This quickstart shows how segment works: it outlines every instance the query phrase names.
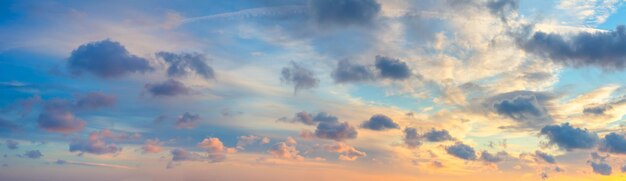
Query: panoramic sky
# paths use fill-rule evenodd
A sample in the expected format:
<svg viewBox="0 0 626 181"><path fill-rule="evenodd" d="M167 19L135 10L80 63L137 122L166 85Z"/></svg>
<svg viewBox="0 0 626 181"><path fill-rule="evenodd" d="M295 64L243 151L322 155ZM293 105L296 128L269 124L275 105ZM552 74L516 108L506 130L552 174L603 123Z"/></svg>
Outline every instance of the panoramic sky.
<svg viewBox="0 0 626 181"><path fill-rule="evenodd" d="M153 180L157 181L186 180L521 180L626 180L626 140L624 128L626 109L626 26L626 3L622 0L193 0L186 1L150 0L70 1L66 0L0 0L0 180Z"/></svg>

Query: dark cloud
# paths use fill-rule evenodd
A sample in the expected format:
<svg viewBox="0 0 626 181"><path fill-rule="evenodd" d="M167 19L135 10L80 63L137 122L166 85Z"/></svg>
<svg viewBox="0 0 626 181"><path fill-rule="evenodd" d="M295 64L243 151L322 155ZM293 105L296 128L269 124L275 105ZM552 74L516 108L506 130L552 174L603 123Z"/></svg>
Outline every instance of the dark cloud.
<svg viewBox="0 0 626 181"><path fill-rule="evenodd" d="M491 13L496 16L501 18L502 21L506 21L507 16L512 12L516 11L519 7L519 0L489 0L486 5L490 12Z"/></svg>
<svg viewBox="0 0 626 181"><path fill-rule="evenodd" d="M200 116L197 114L193 114L186 112L178 118L175 123L177 128L184 128L188 129L196 127L197 124L200 120Z"/></svg>
<svg viewBox="0 0 626 181"><path fill-rule="evenodd" d="M594 147L597 143L599 139L596 133L588 131L587 129L583 129L572 127L569 123L565 123L561 125L552 125L546 126L540 130L540 134L546 136L550 142L547 144L555 145L564 150L570 151L574 149L589 149Z"/></svg>
<svg viewBox="0 0 626 181"><path fill-rule="evenodd" d="M535 153L535 156L548 163L555 164L556 162L555 158L551 155L540 151L538 149Z"/></svg>
<svg viewBox="0 0 626 181"><path fill-rule="evenodd" d="M29 150L31 151L27 151L22 155L28 158L34 159L38 159L44 156L39 150Z"/></svg>
<svg viewBox="0 0 626 181"><path fill-rule="evenodd" d="M172 161L193 161L200 160L201 156L199 154L188 151L184 149L178 149L178 148L171 151L172 159Z"/></svg>
<svg viewBox="0 0 626 181"><path fill-rule="evenodd" d="M374 79L375 75L373 71L366 65L354 64L347 60L342 60L338 62L336 69L330 74L336 83L345 83L356 82L369 81Z"/></svg>
<svg viewBox="0 0 626 181"><path fill-rule="evenodd" d="M100 155L105 154L114 154L120 152L122 148L108 142L112 140L123 140L131 138L125 134L117 134L112 132L107 129L103 129L105 130L91 132L87 139L80 139L74 140L70 143L69 147L69 151L72 152L88 153Z"/></svg>
<svg viewBox="0 0 626 181"><path fill-rule="evenodd" d="M145 88L150 93L154 96L172 96L185 95L190 93L191 89L187 87L181 82L180 82L176 80L170 79L166 81L158 83L149 83L144 86Z"/></svg>
<svg viewBox="0 0 626 181"><path fill-rule="evenodd" d="M603 139L600 140L600 145L599 149L606 152L622 154L626 154L626 138L621 134L614 133L610 133L606 135L605 135Z"/></svg>
<svg viewBox="0 0 626 181"><path fill-rule="evenodd" d="M446 152L451 155L465 160L476 160L476 155L475 150L471 147L460 142L458 142L454 145L450 146L446 148Z"/></svg>
<svg viewBox="0 0 626 181"><path fill-rule="evenodd" d="M321 25L329 26L330 25L365 25L370 23L378 14L381 8L380 4L374 0L309 0L309 6L311 15L314 21Z"/></svg>
<svg viewBox="0 0 626 181"><path fill-rule="evenodd" d="M339 123L341 122L320 122L317 127L315 131L315 135L319 138L336 140L337 141L342 141L348 139L353 139L357 137L357 132L355 128L347 123L348 122Z"/></svg>
<svg viewBox="0 0 626 181"><path fill-rule="evenodd" d="M486 151L484 151L481 153L480 160L487 162L494 163L495 163L503 161L507 156L508 158L508 153L504 152L504 151L496 153L497 154L492 154Z"/></svg>
<svg viewBox="0 0 626 181"><path fill-rule="evenodd" d="M440 130L435 130L434 128L429 131L425 133L424 132L423 138L430 142L434 142L451 141L455 140L449 133L448 131L444 129Z"/></svg>
<svg viewBox="0 0 626 181"><path fill-rule="evenodd" d="M169 64L167 71L168 76L173 77L179 77L188 75L194 73L201 76L206 79L211 79L215 78L215 72L211 67L206 64L207 61L205 56L201 54L195 53L178 53L178 54L167 52L159 52L155 55L162 59Z"/></svg>
<svg viewBox="0 0 626 181"><path fill-rule="evenodd" d="M109 107L113 106L117 102L117 98L115 96L103 94L104 93L100 93L92 92L94 93L89 93L83 96L78 97L76 101L76 108L81 109L97 109L103 107Z"/></svg>
<svg viewBox="0 0 626 181"><path fill-rule="evenodd" d="M373 115L370 119L362 123L361 126L363 128L380 131L380 130L393 129L399 129L399 125L392 120L392 119L385 115L379 114L375 115Z"/></svg>
<svg viewBox="0 0 626 181"><path fill-rule="evenodd" d="M400 59L395 59L382 56L376 56L375 67L380 71L380 75L382 78L386 78L396 80L403 80L409 78L411 75L411 71L407 64L406 63L399 60Z"/></svg>
<svg viewBox="0 0 626 181"><path fill-rule="evenodd" d="M68 60L67 65L72 74L77 75L81 74L83 72L88 72L102 78L112 78L119 77L131 73L141 73L153 70L146 59L138 57L129 53L124 46L117 42L107 39L105 40L84 44L73 50Z"/></svg>
<svg viewBox="0 0 626 181"><path fill-rule="evenodd" d="M540 128L553 122L553 121L546 106L549 101L553 99L553 96L546 93L526 91L516 91L502 94L492 97L487 103L491 110L500 115L505 116L514 120L522 127L527 128Z"/></svg>
<svg viewBox="0 0 626 181"><path fill-rule="evenodd" d="M55 99L44 102L44 108L43 112L39 116L37 121L39 127L43 129L51 132L66 133L70 133L78 131L83 129L86 123L82 120L76 117L75 117L74 113L70 111L71 106L68 102L64 100Z"/></svg>
<svg viewBox="0 0 626 181"><path fill-rule="evenodd" d="M536 32L528 39L521 41L521 47L527 52L543 57L548 58L555 62L574 67L591 66L599 67L605 70L623 70L626 64L626 26L620 25L614 31L586 32L582 32L572 35L566 35L554 33Z"/></svg>
<svg viewBox="0 0 626 181"><path fill-rule="evenodd" d="M597 162L590 162L590 164L593 170L593 172L602 175L611 175L612 171L612 167L608 164L603 162L595 163Z"/></svg>
<svg viewBox="0 0 626 181"><path fill-rule="evenodd" d="M306 89L310 89L314 88L318 86L319 81L312 71L292 61L289 66L282 68L281 75L281 81L285 82L285 83L290 85L294 85L294 91L296 94L299 90Z"/></svg>
<svg viewBox="0 0 626 181"><path fill-rule="evenodd" d="M12 140L6 140L5 143L8 149L14 150L18 148L19 142Z"/></svg>
<svg viewBox="0 0 626 181"><path fill-rule="evenodd" d="M411 148L414 148L419 146L422 144L421 139L421 138L418 134L416 129L414 128L405 128L404 133L404 141L407 146Z"/></svg>
<svg viewBox="0 0 626 181"><path fill-rule="evenodd" d="M592 107L587 107L583 109L583 113L586 114L601 115L605 114L605 112L612 109L612 106L608 105L602 105L598 106Z"/></svg>
<svg viewBox="0 0 626 181"><path fill-rule="evenodd" d="M302 111L304 112L299 112L295 114L293 118L289 119L284 117L278 120L283 121L285 121L295 123L302 123L308 125L315 125L321 122L338 122L338 118L336 116L329 114L325 112L320 112L315 115L313 115L309 113Z"/></svg>

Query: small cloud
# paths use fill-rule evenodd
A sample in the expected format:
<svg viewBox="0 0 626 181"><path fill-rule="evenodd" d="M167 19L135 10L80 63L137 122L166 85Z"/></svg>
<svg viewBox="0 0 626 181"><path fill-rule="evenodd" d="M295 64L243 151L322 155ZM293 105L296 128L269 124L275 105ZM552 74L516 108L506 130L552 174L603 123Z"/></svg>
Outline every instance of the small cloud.
<svg viewBox="0 0 626 181"><path fill-rule="evenodd" d="M208 66L206 63L207 61L206 56L196 53L177 53L179 54L168 52L156 52L156 57L160 58L166 62L169 66L167 70L167 74L171 77L180 77L188 75L194 73L201 76L206 79L215 79L215 73L212 67Z"/></svg>
<svg viewBox="0 0 626 181"><path fill-rule="evenodd" d="M185 112L183 115L179 116L175 123L176 127L176 128L183 129L190 129L196 127L196 126L200 120L200 116L197 114L190 114L192 113Z"/></svg>
<svg viewBox="0 0 626 181"><path fill-rule="evenodd" d="M380 75L382 78L386 78L396 80L403 80L409 78L412 74L410 69L406 63L406 62L399 61L401 60L382 56L376 56L376 58L375 67L380 71Z"/></svg>
<svg viewBox="0 0 626 181"><path fill-rule="evenodd" d="M8 149L9 149L13 150L18 149L19 143L19 142L12 140L6 140L5 143Z"/></svg>
<svg viewBox="0 0 626 181"><path fill-rule="evenodd" d="M555 164L556 162L555 158L554 157L554 156L548 154L540 151L538 149L535 153L535 156L548 163Z"/></svg>
<svg viewBox="0 0 626 181"><path fill-rule="evenodd" d="M144 86L145 89L151 94L158 97L161 96L168 97L166 96L171 96L186 95L190 93L191 93L191 89L183 84L183 83L176 80L170 79L168 80L163 82L155 83L149 83Z"/></svg>
<svg viewBox="0 0 626 181"><path fill-rule="evenodd" d="M73 50L67 62L67 66L73 75L79 75L85 72L87 72L102 78L116 78L131 73L142 73L154 70L146 59L130 54L123 45L118 42L107 39L100 41L92 42L79 46L77 49Z"/></svg>
<svg viewBox="0 0 626 181"><path fill-rule="evenodd" d="M286 84L294 86L294 93L296 93L300 90L305 89L311 89L317 87L319 83L319 80L312 71L306 68L295 62L291 62L289 66L283 68L281 72L281 81L285 82Z"/></svg>
<svg viewBox="0 0 626 181"><path fill-rule="evenodd" d="M161 152L163 148L162 147L162 143L157 139L147 139L142 147L142 149L144 154L147 153L157 153Z"/></svg>
<svg viewBox="0 0 626 181"><path fill-rule="evenodd" d="M29 150L31 151L27 151L22 155L28 158L34 159L38 159L44 156L39 150Z"/></svg>
<svg viewBox="0 0 626 181"><path fill-rule="evenodd" d="M363 128L380 131L382 130L391 129L399 129L399 125L392 120L392 119L385 115L379 114L375 115L373 115L370 119L362 123L361 126Z"/></svg>
<svg viewBox="0 0 626 181"><path fill-rule="evenodd" d="M476 154L473 148L460 142L457 142L457 143L453 145L446 148L446 152L451 155L465 160L476 160Z"/></svg>

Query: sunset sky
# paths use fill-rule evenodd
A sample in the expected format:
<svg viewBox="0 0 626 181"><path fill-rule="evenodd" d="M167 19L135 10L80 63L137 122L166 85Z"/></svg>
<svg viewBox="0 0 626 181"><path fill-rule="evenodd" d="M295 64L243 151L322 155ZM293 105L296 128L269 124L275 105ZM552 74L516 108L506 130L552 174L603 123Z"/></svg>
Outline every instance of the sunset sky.
<svg viewBox="0 0 626 181"><path fill-rule="evenodd" d="M626 25L626 0L186 0L182 1L162 0L0 0L0 180L119 181L282 180L508 180L626 180L626 139L624 129L626 109Z"/></svg>

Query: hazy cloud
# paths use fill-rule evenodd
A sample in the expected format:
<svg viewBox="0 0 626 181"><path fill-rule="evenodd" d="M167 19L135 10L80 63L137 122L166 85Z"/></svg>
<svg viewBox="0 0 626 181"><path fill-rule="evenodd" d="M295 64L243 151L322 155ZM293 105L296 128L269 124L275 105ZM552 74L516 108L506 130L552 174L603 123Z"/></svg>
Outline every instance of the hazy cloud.
<svg viewBox="0 0 626 181"><path fill-rule="evenodd" d="M138 57L129 53L124 46L117 42L108 39L100 41L92 42L80 46L76 49L72 51L67 63L68 67L72 74L77 75L81 74L83 72L88 72L102 78L112 78L119 77L131 73L141 73L153 70L146 59Z"/></svg>
<svg viewBox="0 0 626 181"><path fill-rule="evenodd" d="M149 83L144 86L146 90L154 96L172 96L185 95L190 93L191 89L187 87L181 82L180 82L176 80L170 79L168 80L163 82L155 83Z"/></svg>
<svg viewBox="0 0 626 181"><path fill-rule="evenodd" d="M206 64L207 60L205 56L201 54L195 53L181 53L159 52L155 54L159 58L163 59L169 66L167 70L168 76L173 77L179 77L188 75L194 73L201 76L206 79L211 79L215 78L215 73L212 67L211 67Z"/></svg>
<svg viewBox="0 0 626 181"><path fill-rule="evenodd" d="M305 89L310 89L314 88L318 86L319 80L315 75L314 72L304 67L299 64L291 61L289 66L282 68L281 75L281 81L285 82L286 84L294 86L294 93L296 93L300 90Z"/></svg>

